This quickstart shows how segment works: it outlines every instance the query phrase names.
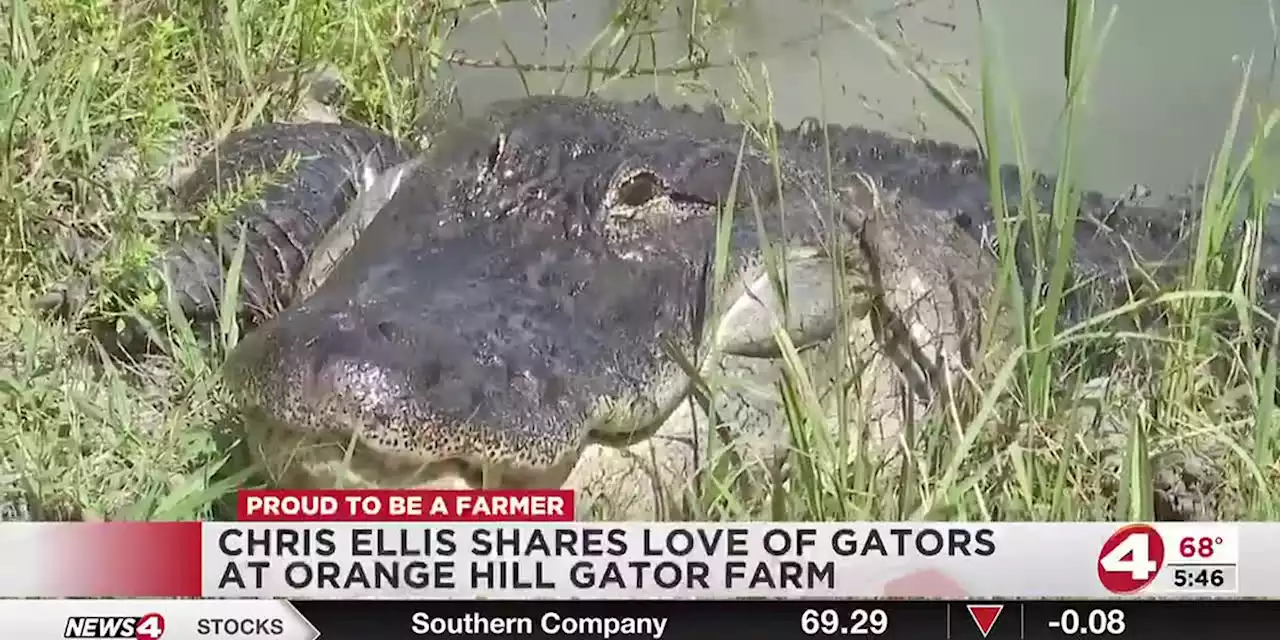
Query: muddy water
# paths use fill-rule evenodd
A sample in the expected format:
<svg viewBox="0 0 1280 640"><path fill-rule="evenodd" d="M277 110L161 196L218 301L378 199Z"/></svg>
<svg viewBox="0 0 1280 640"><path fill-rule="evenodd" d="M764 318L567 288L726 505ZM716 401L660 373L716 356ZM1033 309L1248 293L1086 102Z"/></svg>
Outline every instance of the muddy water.
<svg viewBox="0 0 1280 640"><path fill-rule="evenodd" d="M1220 142L1249 57L1254 56L1249 114L1278 88L1271 67L1273 34L1266 0L1226 0L1172 3L1167 0L1098 0L1098 27L1115 6L1115 18L1105 40L1084 123L1081 177L1087 186L1118 194L1138 182L1159 192L1176 191L1203 177L1208 160ZM951 75L965 85L960 91L975 106L981 31L973 0L866 0L855 2L804 0L738 0L732 13L716 23L731 31L713 39L706 53L713 62L727 62L733 55L751 60L757 69L749 83L770 87L775 118L789 125L809 115L898 133L972 143L967 131L914 80L893 66L879 48L840 17L873 23L886 38L903 46L935 76ZM1065 19L1062 0L984 0L984 13L1001 49L1001 75L1017 99L1033 164L1051 172L1055 167L1064 87L1061 36ZM451 42L461 55L477 60L508 59L498 46L504 41L522 64L558 66L579 62L608 22L614 3L601 0L564 0L547 5L545 19L523 2L463 22ZM600 82L599 75L479 68L466 64L452 66L464 110L494 99L557 90L573 93ZM616 97L636 97L656 91L668 101L705 102L710 91L721 99L742 100L744 81L737 70L722 68L691 75L638 78L609 82L602 91ZM670 10L660 18L669 31L630 47L628 52L660 67L678 64L688 56L689 12Z"/></svg>

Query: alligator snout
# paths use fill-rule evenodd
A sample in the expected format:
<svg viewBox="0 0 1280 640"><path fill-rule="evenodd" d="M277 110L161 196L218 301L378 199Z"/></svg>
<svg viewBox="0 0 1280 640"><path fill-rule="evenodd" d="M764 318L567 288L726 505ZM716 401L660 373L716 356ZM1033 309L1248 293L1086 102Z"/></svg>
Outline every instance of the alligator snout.
<svg viewBox="0 0 1280 640"><path fill-rule="evenodd" d="M439 183L421 179L403 188L313 294L247 335L228 357L225 375L243 413L249 443L281 486L457 486L514 487L561 486L586 446L595 441L623 444L651 435L686 394L690 380L662 351L668 344L692 351L701 311L702 239L662 244L634 234L637 250L621 250L583 234L567 234L564 218L528 215L491 221L483 209L423 206L439 200Z"/></svg>
<svg viewBox="0 0 1280 640"><path fill-rule="evenodd" d="M536 353L502 352L493 340L477 349L449 318L405 312L388 306L327 305L321 300L291 310L247 337L228 359L228 378L246 402L244 418L271 471L286 485L345 486L559 486L582 445L583 433L556 410L564 394L565 380L533 360Z"/></svg>

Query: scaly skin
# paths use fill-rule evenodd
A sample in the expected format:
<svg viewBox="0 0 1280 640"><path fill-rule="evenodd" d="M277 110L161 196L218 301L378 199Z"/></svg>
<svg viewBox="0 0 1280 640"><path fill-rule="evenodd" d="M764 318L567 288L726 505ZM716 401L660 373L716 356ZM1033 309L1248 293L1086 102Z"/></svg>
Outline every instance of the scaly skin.
<svg viewBox="0 0 1280 640"><path fill-rule="evenodd" d="M408 152L400 143L382 133L354 125L315 122L296 124L271 124L232 134L182 182L177 194L178 205L191 210L208 203L220 204L222 196L240 204L214 237L194 237L176 245L162 257L162 265L169 273L182 310L197 322L215 319L224 288L223 274L242 237L246 247L239 303L241 317L254 324L276 314L294 300L306 265L324 237L342 218L358 195L388 169L408 159ZM253 197L238 199L237 189L248 189Z"/></svg>
<svg viewBox="0 0 1280 640"><path fill-rule="evenodd" d="M406 165L398 152L386 152L372 166L392 170L359 201L332 185L359 175L349 146L330 147L311 169L329 191L305 205L248 209L252 269L244 276L252 320L269 317L228 357L226 376L242 405L249 442L279 483L288 486L429 486L572 487L587 507L617 519L679 517L681 497L701 467L709 440L731 439L740 457L773 465L783 452L788 428L772 387L786 368L769 324L778 317L814 381L822 411L834 414L841 402L872 425L870 449L888 455L899 434L905 405L916 417L933 406L957 370L974 367L994 265L983 240L993 235L984 167L975 153L949 145L906 142L856 128L804 126L780 136L777 158L718 114L594 99L541 97L502 104L441 134L429 152ZM1077 235L1076 273L1120 288L1134 255L1151 261L1178 256L1179 218L1174 211L1128 206L1086 193ZM690 377L667 352L674 347L711 380L725 380L715 429L689 397ZM209 265L191 258L177 281L192 310L208 309L217 298ZM725 289L711 286L718 206L736 200ZM761 244L783 249L789 311L766 279ZM382 150L393 144L350 125L333 125L333 140L361 139ZM258 156L252 132L222 146L224 158ZM274 153L294 129L274 124L266 149ZM195 202L212 174L205 162L187 199ZM1002 172L1010 198L1018 198L1017 172ZM299 225L296 211L318 210L323 215ZM271 197L282 202L299 192L295 183ZM308 134L296 139L305 146L322 144ZM293 303L278 314L268 301ZM1044 180L1033 191L1047 202Z"/></svg>

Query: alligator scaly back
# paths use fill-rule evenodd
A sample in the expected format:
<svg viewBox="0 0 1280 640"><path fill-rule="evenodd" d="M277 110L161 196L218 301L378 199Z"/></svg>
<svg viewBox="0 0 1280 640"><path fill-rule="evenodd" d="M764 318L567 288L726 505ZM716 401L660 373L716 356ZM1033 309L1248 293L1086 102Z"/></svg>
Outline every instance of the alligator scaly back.
<svg viewBox="0 0 1280 640"><path fill-rule="evenodd" d="M182 311L192 320L205 321L217 317L226 270L239 243L246 244L238 304L240 316L255 324L275 314L294 300L300 274L328 231L340 222L350 206L384 171L408 159L408 149L387 135L357 124L315 123L269 124L233 134L202 160L178 189L178 200L181 207L192 211L231 196L234 209L217 224L216 234L195 233L166 252L163 263ZM247 184L260 181L251 197L242 194Z"/></svg>

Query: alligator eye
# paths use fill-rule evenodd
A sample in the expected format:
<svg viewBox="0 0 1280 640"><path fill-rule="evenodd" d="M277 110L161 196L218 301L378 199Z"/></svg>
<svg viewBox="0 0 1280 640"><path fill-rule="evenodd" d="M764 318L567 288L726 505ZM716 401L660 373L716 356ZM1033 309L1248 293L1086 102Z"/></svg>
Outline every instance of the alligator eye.
<svg viewBox="0 0 1280 640"><path fill-rule="evenodd" d="M633 207L638 207L659 196L664 190L662 182L655 174L648 172L641 172L632 176L618 188L617 196L619 203Z"/></svg>

